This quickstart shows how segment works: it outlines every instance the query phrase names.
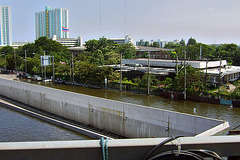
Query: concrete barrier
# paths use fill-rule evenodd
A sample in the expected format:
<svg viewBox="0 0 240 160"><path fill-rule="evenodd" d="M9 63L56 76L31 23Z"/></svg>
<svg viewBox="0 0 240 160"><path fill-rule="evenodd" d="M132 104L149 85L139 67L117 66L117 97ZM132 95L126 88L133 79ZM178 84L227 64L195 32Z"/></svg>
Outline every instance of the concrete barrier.
<svg viewBox="0 0 240 160"><path fill-rule="evenodd" d="M204 132L206 132L202 135L212 135L230 126L228 122L207 118L159 109L147 107L139 105L120 102L71 92L40 86L30 84L26 83L0 79L0 95L2 95L26 104L32 106L42 109L51 113L71 119L75 121L114 133L122 136L135 138L152 137L166 137L174 135L194 136Z"/></svg>
<svg viewBox="0 0 240 160"><path fill-rule="evenodd" d="M81 159L88 160L97 160L102 159L103 153L99 140L83 140L79 141L52 141L30 142L0 142L0 160L30 160L34 159L43 160L77 160ZM218 136L196 137L182 137L178 139L172 141L158 148L154 153L149 156L149 158L161 153L178 149L177 145L181 145L179 152L185 150L189 149L202 150L208 150L213 151L217 154L222 157L236 156L240 156L239 147L240 149L240 136ZM151 150L162 142L167 140L169 138L148 138L146 139L142 138L140 139L125 139L109 140L106 147L108 154L108 159L113 160L139 160L144 159L145 156L148 155ZM212 157L207 159L213 159Z"/></svg>

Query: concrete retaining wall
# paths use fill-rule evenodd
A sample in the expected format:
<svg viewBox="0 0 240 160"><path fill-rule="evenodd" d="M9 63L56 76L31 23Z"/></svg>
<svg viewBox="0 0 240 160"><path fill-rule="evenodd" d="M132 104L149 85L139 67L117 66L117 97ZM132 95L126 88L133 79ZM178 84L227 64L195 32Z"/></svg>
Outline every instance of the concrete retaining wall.
<svg viewBox="0 0 240 160"><path fill-rule="evenodd" d="M125 103L91 96L64 91L56 89L19 82L2 79L0 79L0 95L8 97L21 102L47 111L79 122L117 134L127 137L165 137L175 135L193 136L201 133L207 131L207 135L211 135L229 126L227 122L212 119L169 111L146 107L138 105ZM211 131L211 128L216 127L217 125L219 129Z"/></svg>

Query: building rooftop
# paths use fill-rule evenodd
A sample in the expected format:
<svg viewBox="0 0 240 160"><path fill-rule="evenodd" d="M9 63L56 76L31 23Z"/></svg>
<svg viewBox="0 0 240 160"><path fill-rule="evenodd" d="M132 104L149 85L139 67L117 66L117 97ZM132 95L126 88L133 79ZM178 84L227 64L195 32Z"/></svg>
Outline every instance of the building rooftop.
<svg viewBox="0 0 240 160"><path fill-rule="evenodd" d="M182 60L177 60L179 61L174 60L162 59L150 59L150 66L156 67L171 68L175 68L177 62L178 65L183 65L184 63L184 61ZM220 65L220 61L192 61L187 60L186 63L188 65L190 65L195 68L199 69L210 68L219 67ZM122 63L127 64L141 64L145 66L148 66L148 59L144 58L139 58L141 59L124 59L123 58ZM222 59L221 64L222 67L227 65L227 61Z"/></svg>
<svg viewBox="0 0 240 160"><path fill-rule="evenodd" d="M138 51L142 51L142 52L146 51L146 52L161 51L175 51L175 49L169 49L154 47L140 46L135 46L136 50Z"/></svg>

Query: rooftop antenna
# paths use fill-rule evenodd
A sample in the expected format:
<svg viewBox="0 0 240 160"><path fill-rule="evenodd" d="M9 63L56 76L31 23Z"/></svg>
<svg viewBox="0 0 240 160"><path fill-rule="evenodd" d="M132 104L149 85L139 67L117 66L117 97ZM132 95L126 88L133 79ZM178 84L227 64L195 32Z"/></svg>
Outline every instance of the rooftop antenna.
<svg viewBox="0 0 240 160"><path fill-rule="evenodd" d="M126 21L127 17L126 12L127 5L126 0L125 0L124 9L125 9L124 12L125 16L124 14L124 38L126 35L126 25L127 21L126 23L127 19Z"/></svg>
<svg viewBox="0 0 240 160"><path fill-rule="evenodd" d="M100 0L100 39L102 35L101 31L102 25L102 8L101 10L102 6L101 8L102 4L102 0Z"/></svg>
<svg viewBox="0 0 240 160"><path fill-rule="evenodd" d="M215 35L216 37L215 33L216 35L216 31L214 31L214 44L216 44Z"/></svg>

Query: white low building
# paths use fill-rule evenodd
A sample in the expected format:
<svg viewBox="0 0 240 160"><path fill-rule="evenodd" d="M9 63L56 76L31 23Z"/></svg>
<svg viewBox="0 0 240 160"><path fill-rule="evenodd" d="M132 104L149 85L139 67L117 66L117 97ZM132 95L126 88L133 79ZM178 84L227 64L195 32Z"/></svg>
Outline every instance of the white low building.
<svg viewBox="0 0 240 160"><path fill-rule="evenodd" d="M185 64L190 65L193 67L201 70L202 72L207 73L210 77L210 82L213 83L219 83L221 78L221 82L235 81L235 80L239 79L240 75L240 66L228 66L226 60L210 61L203 61L205 60L197 61L191 61L187 60ZM163 59L150 59L150 71L159 71L156 73L160 74L161 71L163 74L176 72L175 68L176 64L180 65L184 65L184 61L169 60ZM144 67L145 69L145 73L147 69L145 67L149 66L148 65L148 59L123 59L122 62L125 65L129 66L129 71L132 70L136 70L141 71ZM132 64L136 64L136 67L130 67L134 65ZM221 62L221 66L220 68L220 64Z"/></svg>
<svg viewBox="0 0 240 160"><path fill-rule="evenodd" d="M55 34L52 39L53 40L54 40L60 43L65 46L72 46L70 47L77 46L83 46L83 41L81 36L78 36L78 38L57 38L57 37Z"/></svg>

